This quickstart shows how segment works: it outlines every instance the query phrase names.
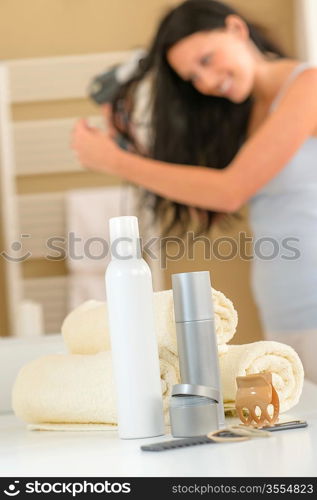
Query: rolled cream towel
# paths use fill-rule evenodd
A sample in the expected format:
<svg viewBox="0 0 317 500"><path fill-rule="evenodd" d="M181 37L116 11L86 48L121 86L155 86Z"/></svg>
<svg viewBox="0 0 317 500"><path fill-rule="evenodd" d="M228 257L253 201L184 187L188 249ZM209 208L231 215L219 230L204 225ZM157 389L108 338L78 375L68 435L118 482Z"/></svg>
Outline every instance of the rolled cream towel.
<svg viewBox="0 0 317 500"><path fill-rule="evenodd" d="M110 342L108 328L107 313L106 302L91 300L82 304L71 312L65 319L62 326L62 332L65 344L70 352L76 354L93 354L110 349ZM173 307L173 298L172 289L160 292L154 292L154 306L155 322L159 347L163 347L170 350L173 354L177 354L176 330L175 325ZM237 313L233 306L232 302L222 293L216 290L212 289L212 293L215 313L215 326L218 345L223 345L232 339L235 333L237 325L238 319Z"/></svg>
<svg viewBox="0 0 317 500"><path fill-rule="evenodd" d="M237 388L236 381L236 376L245 376L249 374L271 372L273 384L278 393L280 401L280 411L283 412L287 411L298 403L302 390L304 378L304 372L302 363L298 355L293 348L285 344L273 341L261 341L243 345L229 345L228 350L219 356L223 396L226 410L234 408L235 397Z"/></svg>
<svg viewBox="0 0 317 500"><path fill-rule="evenodd" d="M34 425L39 424L86 424L92 425L108 424L117 425L115 397L112 372L111 352L107 351L93 355L50 355L42 357L24 366L20 371L14 385L12 397L12 404L15 414L26 422ZM168 415L168 402L172 386L178 382L177 371L167 360L161 359L161 378L165 418L167 422ZM71 427L76 430L76 426Z"/></svg>

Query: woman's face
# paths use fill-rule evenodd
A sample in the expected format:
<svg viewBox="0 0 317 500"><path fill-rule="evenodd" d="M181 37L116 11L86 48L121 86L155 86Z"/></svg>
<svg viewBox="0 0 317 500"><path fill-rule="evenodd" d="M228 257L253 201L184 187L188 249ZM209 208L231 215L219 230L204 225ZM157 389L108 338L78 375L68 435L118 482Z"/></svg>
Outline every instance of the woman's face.
<svg viewBox="0 0 317 500"><path fill-rule="evenodd" d="M242 102L249 96L253 88L255 73L255 58L252 50L246 25L238 16L228 16L226 23L226 28L217 30L197 32L179 41L167 51L167 57L168 63L181 78L190 82L201 94L223 97L237 103Z"/></svg>

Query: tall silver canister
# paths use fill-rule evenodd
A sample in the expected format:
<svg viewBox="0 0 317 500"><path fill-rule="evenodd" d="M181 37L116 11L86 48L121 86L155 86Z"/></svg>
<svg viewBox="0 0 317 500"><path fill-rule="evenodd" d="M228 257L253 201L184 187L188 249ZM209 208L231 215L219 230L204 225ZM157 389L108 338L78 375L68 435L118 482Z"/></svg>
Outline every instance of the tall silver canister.
<svg viewBox="0 0 317 500"><path fill-rule="evenodd" d="M173 387L170 405L170 417L173 437L186 437L204 434L225 426L223 402L222 398L217 344L215 330L210 275L208 271L181 273L172 275L174 306L174 311L176 326L181 382Z"/></svg>

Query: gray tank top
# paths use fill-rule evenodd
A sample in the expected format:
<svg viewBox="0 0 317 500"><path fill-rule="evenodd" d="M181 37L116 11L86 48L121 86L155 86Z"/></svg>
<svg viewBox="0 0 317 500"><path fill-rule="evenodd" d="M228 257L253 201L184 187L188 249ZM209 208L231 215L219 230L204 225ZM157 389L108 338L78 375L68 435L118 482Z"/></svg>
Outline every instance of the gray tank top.
<svg viewBox="0 0 317 500"><path fill-rule="evenodd" d="M299 232L308 236L314 229L317 237L317 137L312 136L307 139L291 160L276 176L250 199L250 222L255 235L259 236L270 233L279 234ZM288 87L301 72L312 66L308 63L300 63L293 71L271 105L271 111L273 111Z"/></svg>
<svg viewBox="0 0 317 500"><path fill-rule="evenodd" d="M251 283L255 300L257 304L265 332L301 331L307 329L317 329L317 136L308 138L285 167L252 198L249 203L250 223L254 236L254 258L252 262ZM311 65L303 62L295 68L270 107L273 111L286 89L299 74ZM290 245L299 252L297 258L288 260L289 256L294 257L294 251L283 250L285 238L296 238ZM279 245L279 254L272 258L263 258L263 254L274 255L273 245Z"/></svg>

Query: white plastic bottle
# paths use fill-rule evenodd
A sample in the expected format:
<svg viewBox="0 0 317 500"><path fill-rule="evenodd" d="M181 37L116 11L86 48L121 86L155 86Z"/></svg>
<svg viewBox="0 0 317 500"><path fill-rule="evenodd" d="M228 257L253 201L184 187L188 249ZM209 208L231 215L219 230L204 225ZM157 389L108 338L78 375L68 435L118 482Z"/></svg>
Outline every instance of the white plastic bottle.
<svg viewBox="0 0 317 500"><path fill-rule="evenodd" d="M140 245L138 221L137 217L131 216L111 218L109 222L111 250L111 260L106 271L106 288L112 355L117 404L119 437L124 439L153 437L164 434L162 398L158 352L154 321L152 280L150 268L142 258Z"/></svg>

